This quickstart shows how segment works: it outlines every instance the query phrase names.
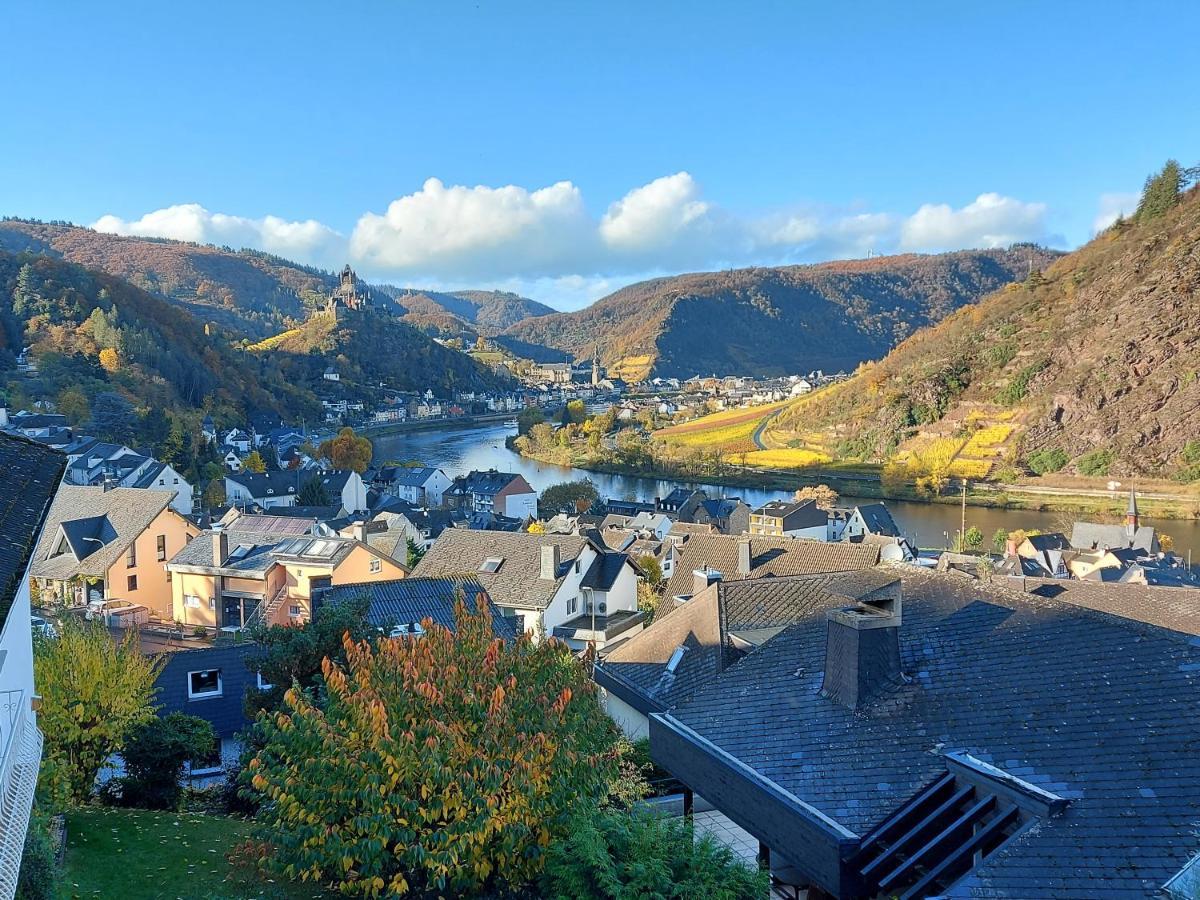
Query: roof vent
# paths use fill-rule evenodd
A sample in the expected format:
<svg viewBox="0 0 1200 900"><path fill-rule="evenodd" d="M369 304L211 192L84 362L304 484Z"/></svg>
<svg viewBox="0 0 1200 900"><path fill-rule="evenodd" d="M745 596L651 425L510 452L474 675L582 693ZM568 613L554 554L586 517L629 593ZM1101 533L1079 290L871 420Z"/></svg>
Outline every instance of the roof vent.
<svg viewBox="0 0 1200 900"><path fill-rule="evenodd" d="M722 581L723 577L722 572L706 567L699 569L693 570L693 588L692 592L693 596L702 592L713 584Z"/></svg>
<svg viewBox="0 0 1200 900"><path fill-rule="evenodd" d="M822 687L823 695L851 709L863 706L879 695L903 683L900 658L899 633L901 622L901 602L898 595L865 600L827 613L827 641L825 669Z"/></svg>

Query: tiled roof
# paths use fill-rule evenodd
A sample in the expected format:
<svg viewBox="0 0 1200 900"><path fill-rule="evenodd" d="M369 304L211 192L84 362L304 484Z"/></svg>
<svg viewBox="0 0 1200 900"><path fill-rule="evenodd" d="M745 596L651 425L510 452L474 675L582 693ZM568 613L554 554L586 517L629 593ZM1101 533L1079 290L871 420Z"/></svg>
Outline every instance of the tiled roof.
<svg viewBox="0 0 1200 900"><path fill-rule="evenodd" d="M379 627L388 627L420 622L426 618L453 631L455 627L454 604L461 595L470 610L474 611L478 596L486 593L477 579L469 576L451 576L447 577L413 577L390 581L336 586L323 593L323 602L335 603L367 595L370 599L368 622ZM511 621L503 616L489 598L488 605L492 618L493 630L497 637L515 639L517 634Z"/></svg>
<svg viewBox="0 0 1200 900"><path fill-rule="evenodd" d="M2 628L29 561L38 531L46 517L66 463L64 454L41 443L6 434L0 434L0 513L0 628Z"/></svg>
<svg viewBox="0 0 1200 900"><path fill-rule="evenodd" d="M477 577L493 601L502 606L544 608L554 596L575 558L581 554L588 543L585 538L567 535L538 535L521 532L499 532L449 528L444 531L416 567L413 574L419 576L471 575ZM541 547L556 543L560 550L560 564L557 578L552 581L540 578ZM502 558L503 562L495 573L479 572L480 566L489 558Z"/></svg>
<svg viewBox="0 0 1200 900"><path fill-rule="evenodd" d="M1073 605L953 576L906 569L903 573L902 667L910 682L855 711L821 695L827 636L824 609L818 609L703 686L669 715L784 790L856 834L862 836L946 769L944 751L959 750L1070 801L1062 815L1041 818L943 893L949 897L1090 898L1159 896L1160 887L1200 848L1200 775L1195 736L1200 733L1200 642L1181 633L1141 625Z"/></svg>
<svg viewBox="0 0 1200 900"><path fill-rule="evenodd" d="M1066 579L1028 578L1024 581L1026 592L1136 621L1200 636L1200 590L1193 588L1161 587L1130 584L1114 584Z"/></svg>
<svg viewBox="0 0 1200 900"><path fill-rule="evenodd" d="M872 545L816 541L782 537L744 537L714 534L691 535L680 548L680 556L665 592L666 598L690 594L692 590L693 571L707 567L721 572L724 580L731 581L749 576L737 572L738 541L749 539L751 549L751 570L749 577L796 575L854 571L875 565L879 559L879 548Z"/></svg>
<svg viewBox="0 0 1200 900"><path fill-rule="evenodd" d="M64 484L59 489L49 514L31 571L36 577L63 580L78 575L102 576L107 570L170 503L177 492L128 488L115 488L106 491L103 487L81 486ZM113 530L113 537L80 561L71 551L49 559L61 525L71 528L70 522L105 517Z"/></svg>

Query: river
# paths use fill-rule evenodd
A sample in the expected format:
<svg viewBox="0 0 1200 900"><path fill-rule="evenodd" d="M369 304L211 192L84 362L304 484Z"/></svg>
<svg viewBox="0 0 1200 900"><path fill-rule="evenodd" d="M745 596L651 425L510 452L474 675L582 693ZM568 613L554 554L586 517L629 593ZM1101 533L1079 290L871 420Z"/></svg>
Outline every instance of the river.
<svg viewBox="0 0 1200 900"><path fill-rule="evenodd" d="M376 462L418 460L427 465L443 468L451 477L475 469L495 469L522 474L538 492L555 483L584 478L592 479L602 497L648 500L664 496L679 484L706 489L712 495L739 496L752 506L785 496L785 492L759 488L722 486L649 477L600 473L547 464L525 458L505 447L505 438L515 433L515 428L497 424L466 428L403 432L372 437ZM886 504L903 532L922 549L943 548L960 527L961 508L955 505L888 500ZM988 545L995 530L1035 529L1043 531L1069 531L1072 515L1064 513L998 509L967 506L967 527L976 526L984 533ZM1200 522L1193 520L1143 520L1174 538L1176 551L1185 556L1190 549L1200 560ZM858 498L842 496L841 505L854 505Z"/></svg>

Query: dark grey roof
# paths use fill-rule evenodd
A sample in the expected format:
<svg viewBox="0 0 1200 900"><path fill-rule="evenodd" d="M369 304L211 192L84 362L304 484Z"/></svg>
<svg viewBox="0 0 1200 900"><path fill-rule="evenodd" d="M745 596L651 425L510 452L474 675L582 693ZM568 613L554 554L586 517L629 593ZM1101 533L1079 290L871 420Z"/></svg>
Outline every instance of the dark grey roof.
<svg viewBox="0 0 1200 900"><path fill-rule="evenodd" d="M22 437L0 434L0 515L0 628L2 628L29 562L39 530L46 518L66 463L64 454L45 445Z"/></svg>
<svg viewBox="0 0 1200 900"><path fill-rule="evenodd" d="M520 474L489 470L487 471L472 471L465 476L463 483L466 490L471 493L489 496L497 494L514 481L518 479L524 480Z"/></svg>
<svg viewBox="0 0 1200 900"><path fill-rule="evenodd" d="M820 609L696 690L668 719L682 724L786 792L854 834L862 836L946 770L945 752L959 750L1071 802L1065 812L1023 831L946 892L947 896L1089 898L1158 896L1160 887L1200 848L1200 772L1195 739L1200 732L1200 642L1186 635L951 575L905 570L901 655L910 683L854 711L821 695L827 625ZM751 790L740 824L752 831L757 827ZM703 795L704 782L689 785Z"/></svg>
<svg viewBox="0 0 1200 900"><path fill-rule="evenodd" d="M632 566L629 555L621 552L602 552L599 557L591 565L581 581L581 587L604 591L611 590L625 566Z"/></svg>
<svg viewBox="0 0 1200 900"><path fill-rule="evenodd" d="M1067 550L1071 549L1071 544L1064 534L1058 533L1043 534L1028 536L1027 539L1033 548L1038 551L1057 550Z"/></svg>
<svg viewBox="0 0 1200 900"><path fill-rule="evenodd" d="M872 503L856 507L867 528L872 534L896 537L901 536L900 530L885 505L881 503Z"/></svg>
<svg viewBox="0 0 1200 900"><path fill-rule="evenodd" d="M226 473L225 478L244 487L251 497L256 499L282 496L295 495L312 475L308 473L301 474L301 470L291 470L259 473L244 472L236 473Z"/></svg>
<svg viewBox="0 0 1200 900"><path fill-rule="evenodd" d="M118 537L117 532L106 514L65 521L61 523L63 535L70 550L78 561L82 561Z"/></svg>
<svg viewBox="0 0 1200 900"><path fill-rule="evenodd" d="M413 574L419 576L469 575L477 577L494 602L505 607L544 608L554 596L574 561L589 543L582 537L566 535L539 535L522 532L494 532L448 527L440 536L416 567ZM560 565L556 580L540 579L541 547L556 544L560 551ZM480 567L488 558L503 559L499 569L493 573L478 572Z"/></svg>
<svg viewBox="0 0 1200 900"><path fill-rule="evenodd" d="M785 520L785 526L789 528L797 528L821 526L827 523L829 517L827 511L818 507L814 500L800 501L793 501L775 500L767 503L752 512L756 515L760 515L780 518Z"/></svg>
<svg viewBox="0 0 1200 900"><path fill-rule="evenodd" d="M1200 590L1193 588L1152 586L1132 584L1114 585L1069 579L1027 578L1024 582L1025 591L1042 597L1051 598L1112 615L1190 634L1200 637Z"/></svg>
<svg viewBox="0 0 1200 900"><path fill-rule="evenodd" d="M711 518L718 519L726 519L743 504L740 498L714 498L701 501L700 505Z"/></svg>
<svg viewBox="0 0 1200 900"><path fill-rule="evenodd" d="M336 603L366 595L370 601L368 620L371 624L384 628L420 622L427 618L453 631L455 627L454 606L457 599L461 597L473 612L480 595L488 596L477 579L469 576L445 576L441 577L413 577L390 581L335 586L322 593L324 603ZM518 637L512 621L504 617L489 598L487 602L495 635L510 640Z"/></svg>
<svg viewBox="0 0 1200 900"><path fill-rule="evenodd" d="M438 471L434 468L425 466L384 466L377 472L375 480L383 484L390 484L421 487Z"/></svg>
<svg viewBox="0 0 1200 900"><path fill-rule="evenodd" d="M1140 526L1135 529L1125 525L1076 522L1073 527L1070 542L1075 549L1110 549L1134 547L1148 552L1158 552L1158 543L1155 529L1150 526Z"/></svg>

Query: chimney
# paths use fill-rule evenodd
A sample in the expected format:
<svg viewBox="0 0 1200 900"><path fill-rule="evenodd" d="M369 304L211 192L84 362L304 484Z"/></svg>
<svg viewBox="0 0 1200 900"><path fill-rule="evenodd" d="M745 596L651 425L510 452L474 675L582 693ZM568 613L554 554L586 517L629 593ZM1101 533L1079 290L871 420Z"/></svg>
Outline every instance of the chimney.
<svg viewBox="0 0 1200 900"><path fill-rule="evenodd" d="M852 709L862 707L879 695L903 683L900 659L899 634L901 622L901 603L899 595L860 601L827 613L827 643L822 695Z"/></svg>
<svg viewBox="0 0 1200 900"><path fill-rule="evenodd" d="M540 579L553 581L557 580L560 563L560 546L556 543L548 543L541 547Z"/></svg>
<svg viewBox="0 0 1200 900"><path fill-rule="evenodd" d="M9 424L9 418L6 406L0 406L0 427L7 427Z"/></svg>
<svg viewBox="0 0 1200 900"><path fill-rule="evenodd" d="M1013 557L1017 555L1017 542L1014 538L1010 537L1006 539L1005 548L1005 557Z"/></svg>
<svg viewBox="0 0 1200 900"><path fill-rule="evenodd" d="M711 569L706 566L702 569L697 569L693 571L693 585L692 596L697 595L713 584L719 582L723 579L723 575L718 571Z"/></svg>
<svg viewBox="0 0 1200 900"><path fill-rule="evenodd" d="M749 538L743 538L738 541L737 548L737 571L738 575L744 578L750 576L752 565L751 547Z"/></svg>
<svg viewBox="0 0 1200 900"><path fill-rule="evenodd" d="M228 535L220 525L213 526L213 540L212 544L213 552L213 565L220 568L229 556Z"/></svg>
<svg viewBox="0 0 1200 900"><path fill-rule="evenodd" d="M657 513L661 513L662 509L662 502L661 497L655 495L654 500L654 511Z"/></svg>
<svg viewBox="0 0 1200 900"><path fill-rule="evenodd" d="M364 521L360 520L353 523L353 530L352 528L353 537L360 542L366 543L367 541L368 524Z"/></svg>

